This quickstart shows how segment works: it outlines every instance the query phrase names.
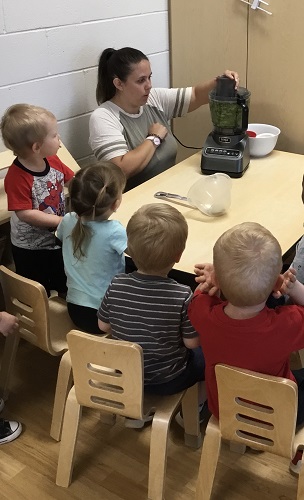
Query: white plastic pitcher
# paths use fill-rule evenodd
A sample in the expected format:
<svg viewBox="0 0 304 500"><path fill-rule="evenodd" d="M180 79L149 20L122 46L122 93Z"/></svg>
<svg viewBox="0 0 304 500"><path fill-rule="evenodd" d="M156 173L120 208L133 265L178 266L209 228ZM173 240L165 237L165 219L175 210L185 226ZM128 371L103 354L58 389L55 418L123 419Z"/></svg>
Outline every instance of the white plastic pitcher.
<svg viewBox="0 0 304 500"><path fill-rule="evenodd" d="M161 198L178 199L186 202L199 209L204 214L210 216L220 216L227 212L231 204L231 190L232 184L231 179L227 174L221 173L216 173L211 175L202 177L191 186L186 197L171 193L163 192L161 191L154 194L155 198Z"/></svg>

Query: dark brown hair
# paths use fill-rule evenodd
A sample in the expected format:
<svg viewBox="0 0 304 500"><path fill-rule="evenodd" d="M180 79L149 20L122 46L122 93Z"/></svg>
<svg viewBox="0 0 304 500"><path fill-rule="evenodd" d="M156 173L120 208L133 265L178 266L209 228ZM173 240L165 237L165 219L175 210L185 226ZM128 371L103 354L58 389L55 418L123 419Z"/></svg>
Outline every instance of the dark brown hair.
<svg viewBox="0 0 304 500"><path fill-rule="evenodd" d="M98 79L96 91L96 98L98 105L113 98L116 92L116 88L113 83L114 78L118 77L121 81L125 82L128 76L132 71L132 65L140 63L143 59L148 60L147 56L139 50L129 47L125 47L118 50L111 48L105 49L100 56L98 67Z"/></svg>

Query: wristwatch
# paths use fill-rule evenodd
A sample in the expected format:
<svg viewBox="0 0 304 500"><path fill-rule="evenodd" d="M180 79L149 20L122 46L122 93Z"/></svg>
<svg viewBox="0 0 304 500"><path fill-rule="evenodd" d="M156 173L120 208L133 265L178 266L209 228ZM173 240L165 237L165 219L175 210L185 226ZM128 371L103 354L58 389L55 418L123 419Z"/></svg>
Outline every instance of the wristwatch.
<svg viewBox="0 0 304 500"><path fill-rule="evenodd" d="M158 135L154 134L151 134L149 135L145 138L152 141L152 143L157 147L155 148L159 147L162 142L162 140Z"/></svg>

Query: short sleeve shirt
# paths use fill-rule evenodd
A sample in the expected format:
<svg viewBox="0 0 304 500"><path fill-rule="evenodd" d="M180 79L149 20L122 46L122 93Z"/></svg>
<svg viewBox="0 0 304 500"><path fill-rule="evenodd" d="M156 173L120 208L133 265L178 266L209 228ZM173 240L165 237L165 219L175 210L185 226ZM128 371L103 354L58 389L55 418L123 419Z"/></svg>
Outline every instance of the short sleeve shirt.
<svg viewBox="0 0 304 500"><path fill-rule="evenodd" d="M4 181L4 185L7 196L9 210L14 212L11 217L11 238L12 244L20 248L31 249L52 249L56 247L54 231L44 228L34 226L20 220L14 211L22 210L39 210L46 213L63 216L65 212L65 207L64 184L74 176L74 172L68 167L56 156L45 158L45 170L41 172L33 172L22 165L17 158L10 167Z"/></svg>

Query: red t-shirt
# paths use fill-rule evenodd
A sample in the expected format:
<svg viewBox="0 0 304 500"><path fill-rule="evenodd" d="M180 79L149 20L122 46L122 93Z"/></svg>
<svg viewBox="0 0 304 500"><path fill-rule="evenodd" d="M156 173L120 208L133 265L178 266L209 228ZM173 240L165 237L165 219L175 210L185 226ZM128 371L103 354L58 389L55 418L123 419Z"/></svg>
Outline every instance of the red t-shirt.
<svg viewBox="0 0 304 500"><path fill-rule="evenodd" d="M304 307L294 305L278 307L274 309L265 308L256 316L249 319L239 320L228 317L223 310L227 302L215 297L196 291L188 309L188 316L193 326L200 336L200 340L206 363L205 375L209 410L218 418L219 414L217 387L214 366L219 363L290 379L295 380L290 369L289 357L292 352L304 348Z"/></svg>
<svg viewBox="0 0 304 500"><path fill-rule="evenodd" d="M17 158L10 167L5 177L4 184L8 202L8 210L13 211L11 218L11 240L14 245L21 248L32 249L51 249L55 247L55 238L54 233L45 228L31 225L21 221L14 211L36 209L47 213L62 216L65 214L64 184L74 176L74 172L68 167L55 155L44 159L45 163L45 169L41 172L33 172L22 165Z"/></svg>

